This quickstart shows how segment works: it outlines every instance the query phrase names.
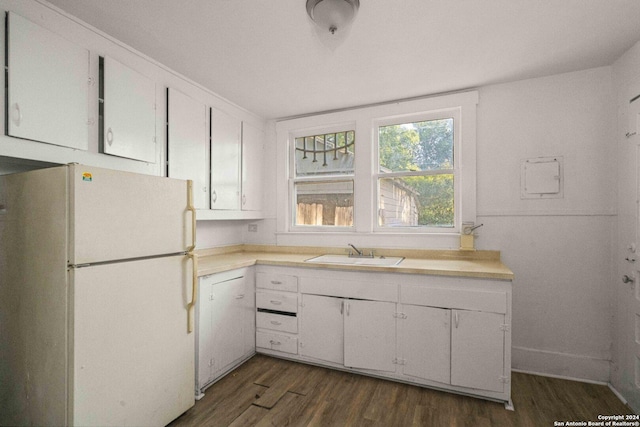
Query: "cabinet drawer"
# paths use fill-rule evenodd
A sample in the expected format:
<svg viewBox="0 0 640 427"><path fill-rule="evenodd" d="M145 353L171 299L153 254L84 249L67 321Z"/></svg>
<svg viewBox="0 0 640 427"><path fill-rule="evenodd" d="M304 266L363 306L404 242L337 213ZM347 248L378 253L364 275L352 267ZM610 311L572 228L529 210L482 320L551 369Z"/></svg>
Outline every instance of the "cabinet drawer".
<svg viewBox="0 0 640 427"><path fill-rule="evenodd" d="M258 348L262 348L284 352L293 354L297 354L298 343L297 338L279 334L260 331L256 332L256 345Z"/></svg>
<svg viewBox="0 0 640 427"><path fill-rule="evenodd" d="M256 292L256 304L257 308L260 308L278 311L297 313L297 294L293 294L270 292L260 292Z"/></svg>
<svg viewBox="0 0 640 427"><path fill-rule="evenodd" d="M296 292L298 291L298 278L295 276L275 273L267 272L258 272L256 275L256 287L259 288L277 290L281 291Z"/></svg>
<svg viewBox="0 0 640 427"><path fill-rule="evenodd" d="M279 331L291 333L297 333L298 331L297 317L265 312L257 312L256 325L259 328L269 329Z"/></svg>
<svg viewBox="0 0 640 427"><path fill-rule="evenodd" d="M456 289L435 288L418 285L401 285L401 292L400 302L406 304L446 308L491 312L505 314L507 310L507 293L495 291Z"/></svg>

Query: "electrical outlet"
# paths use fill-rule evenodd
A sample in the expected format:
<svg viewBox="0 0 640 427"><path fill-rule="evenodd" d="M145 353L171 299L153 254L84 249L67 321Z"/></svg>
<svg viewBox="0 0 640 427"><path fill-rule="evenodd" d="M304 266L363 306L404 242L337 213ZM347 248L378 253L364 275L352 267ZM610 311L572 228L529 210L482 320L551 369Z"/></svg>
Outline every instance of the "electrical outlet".
<svg viewBox="0 0 640 427"><path fill-rule="evenodd" d="M248 225L248 231L251 232L257 232L258 230L258 224L253 223Z"/></svg>

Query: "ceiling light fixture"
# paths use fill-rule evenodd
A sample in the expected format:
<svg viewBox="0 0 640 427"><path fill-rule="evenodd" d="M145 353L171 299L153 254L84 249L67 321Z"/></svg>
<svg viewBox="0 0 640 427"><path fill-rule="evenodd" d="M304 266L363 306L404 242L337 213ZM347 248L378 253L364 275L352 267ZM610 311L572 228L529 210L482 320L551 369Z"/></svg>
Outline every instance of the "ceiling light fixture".
<svg viewBox="0 0 640 427"><path fill-rule="evenodd" d="M359 7L359 0L307 0L306 4L307 12L310 17L317 25L333 34L340 29L341 30L353 20Z"/></svg>

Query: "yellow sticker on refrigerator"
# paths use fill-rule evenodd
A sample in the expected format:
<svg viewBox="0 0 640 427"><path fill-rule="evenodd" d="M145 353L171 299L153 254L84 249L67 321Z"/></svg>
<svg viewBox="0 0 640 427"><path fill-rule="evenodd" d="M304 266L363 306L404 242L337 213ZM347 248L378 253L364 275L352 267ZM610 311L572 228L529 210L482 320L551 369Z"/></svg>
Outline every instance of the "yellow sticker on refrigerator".
<svg viewBox="0 0 640 427"><path fill-rule="evenodd" d="M91 182L92 180L92 174L88 172L84 172L82 175L82 180L85 181Z"/></svg>

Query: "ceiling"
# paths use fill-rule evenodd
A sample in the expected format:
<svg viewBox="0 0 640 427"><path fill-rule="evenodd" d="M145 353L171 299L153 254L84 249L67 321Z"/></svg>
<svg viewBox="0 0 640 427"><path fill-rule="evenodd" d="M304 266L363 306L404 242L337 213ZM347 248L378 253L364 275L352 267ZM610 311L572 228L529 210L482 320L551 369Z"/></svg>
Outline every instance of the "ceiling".
<svg viewBox="0 0 640 427"><path fill-rule="evenodd" d="M305 0L48 0L53 4L244 108L267 119L280 118L446 92L491 84L609 65L640 39L640 0L362 0L358 15L350 27L333 35L320 31L306 15Z"/></svg>

